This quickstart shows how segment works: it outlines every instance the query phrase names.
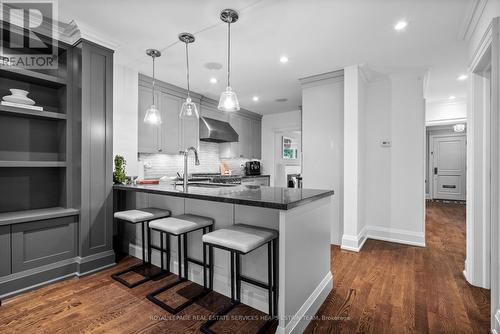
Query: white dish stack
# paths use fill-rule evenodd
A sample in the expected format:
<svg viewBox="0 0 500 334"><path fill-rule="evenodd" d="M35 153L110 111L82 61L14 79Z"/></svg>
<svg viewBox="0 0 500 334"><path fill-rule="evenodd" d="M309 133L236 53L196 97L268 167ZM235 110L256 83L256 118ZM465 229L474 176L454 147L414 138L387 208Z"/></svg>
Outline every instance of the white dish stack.
<svg viewBox="0 0 500 334"><path fill-rule="evenodd" d="M43 111L43 107L39 106L35 106L35 101L26 96L30 93L24 90L18 89L8 89L11 91L11 95L4 96L1 104L3 105L22 108L36 110Z"/></svg>

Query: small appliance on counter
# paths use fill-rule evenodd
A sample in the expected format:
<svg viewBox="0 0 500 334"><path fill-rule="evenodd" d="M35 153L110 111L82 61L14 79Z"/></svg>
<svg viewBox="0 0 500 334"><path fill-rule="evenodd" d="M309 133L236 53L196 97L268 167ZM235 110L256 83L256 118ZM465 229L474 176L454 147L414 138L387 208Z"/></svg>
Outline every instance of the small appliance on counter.
<svg viewBox="0 0 500 334"><path fill-rule="evenodd" d="M288 174L287 177L287 187L290 188L302 188L302 176L299 174Z"/></svg>
<svg viewBox="0 0 500 334"><path fill-rule="evenodd" d="M260 175L261 175L261 166L259 161L247 161L245 164L245 175L249 176Z"/></svg>

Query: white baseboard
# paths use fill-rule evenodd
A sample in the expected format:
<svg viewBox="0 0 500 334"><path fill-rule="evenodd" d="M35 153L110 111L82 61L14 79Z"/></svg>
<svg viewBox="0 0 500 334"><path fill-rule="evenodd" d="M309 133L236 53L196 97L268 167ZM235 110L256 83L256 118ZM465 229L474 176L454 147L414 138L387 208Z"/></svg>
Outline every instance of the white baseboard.
<svg viewBox="0 0 500 334"><path fill-rule="evenodd" d="M359 234L357 236L349 235L344 234L342 238L341 249L355 252L359 252L363 246L366 241L367 237L366 236L366 228L363 228Z"/></svg>
<svg viewBox="0 0 500 334"><path fill-rule="evenodd" d="M268 313L268 294L266 290L242 282L241 287L241 302L265 313ZM214 288L213 290L228 297L231 296L229 267L219 266L221 265L215 265L214 270ZM189 280L198 284L203 285L203 272L202 267L195 265L189 265L188 278ZM142 248L129 242L128 254L142 260ZM175 274L178 274L178 270L177 251L172 251L171 256L170 271ZM159 267L161 260L160 252L156 249L152 249L151 263ZM183 264L181 264L181 270L183 270ZM229 266L229 260L226 264Z"/></svg>
<svg viewBox="0 0 500 334"><path fill-rule="evenodd" d="M278 334L303 333L310 321L310 318L314 316L322 305L333 288L333 278L331 272L329 272L293 317L285 328L278 326L276 333Z"/></svg>
<svg viewBox="0 0 500 334"><path fill-rule="evenodd" d="M398 243L410 245L414 246L425 247L425 233L421 232L416 232L396 229L374 226L367 226L367 238Z"/></svg>

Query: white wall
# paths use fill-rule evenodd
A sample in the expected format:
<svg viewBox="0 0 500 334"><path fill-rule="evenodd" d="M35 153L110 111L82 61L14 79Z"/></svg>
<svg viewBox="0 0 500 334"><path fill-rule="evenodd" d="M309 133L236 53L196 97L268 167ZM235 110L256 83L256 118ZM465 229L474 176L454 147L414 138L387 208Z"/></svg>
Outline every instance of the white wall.
<svg viewBox="0 0 500 334"><path fill-rule="evenodd" d="M421 246L425 245L425 133L425 119L422 78L418 73L401 73L392 76L386 80L368 83L366 87L364 119L364 154L362 144L360 151L362 155L362 182L360 219L366 226L366 237ZM392 147L381 147L381 141L390 140Z"/></svg>
<svg viewBox="0 0 500 334"><path fill-rule="evenodd" d="M467 114L467 103L466 99L461 99L457 101L451 101L447 100L441 101L426 101L426 125L432 125L447 124L455 122L462 122L466 120Z"/></svg>
<svg viewBox="0 0 500 334"><path fill-rule="evenodd" d="M302 129L301 128L301 114L300 110L288 112L264 115L262 119L262 173L271 175L271 186L276 184L275 180L276 170L275 161L276 151L275 134L278 132L286 133ZM300 161L295 162L300 164Z"/></svg>
<svg viewBox="0 0 500 334"><path fill-rule="evenodd" d="M343 230L343 134L344 93L343 70L313 77L301 79L302 90L303 168L303 188L333 189L335 193L332 200L331 211L332 220L331 225L331 243L340 245Z"/></svg>
<svg viewBox="0 0 500 334"><path fill-rule="evenodd" d="M364 210L362 214L362 219L370 226L385 226L391 219L390 213L391 203L391 148L380 146L381 140L391 140L391 87L389 79L381 81L375 82L367 84L365 103L366 107L365 120L366 124L365 141L366 152L363 173L366 181L363 194L364 198Z"/></svg>
<svg viewBox="0 0 500 334"><path fill-rule="evenodd" d="M127 175L138 175L138 115L137 111L138 105L138 72L135 70L116 64L114 66L114 92L113 97L114 101L113 120L113 155L123 155L127 163L126 168Z"/></svg>

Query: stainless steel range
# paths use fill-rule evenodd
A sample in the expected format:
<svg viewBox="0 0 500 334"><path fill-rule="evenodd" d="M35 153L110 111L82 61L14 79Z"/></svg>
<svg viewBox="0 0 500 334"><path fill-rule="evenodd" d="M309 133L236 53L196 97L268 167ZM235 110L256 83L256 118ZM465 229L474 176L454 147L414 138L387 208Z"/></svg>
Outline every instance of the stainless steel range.
<svg viewBox="0 0 500 334"><path fill-rule="evenodd" d="M217 173L199 173L197 174L192 174L193 179L194 178L209 178L211 183L222 184L241 184L242 179L241 176L229 175L221 175Z"/></svg>

